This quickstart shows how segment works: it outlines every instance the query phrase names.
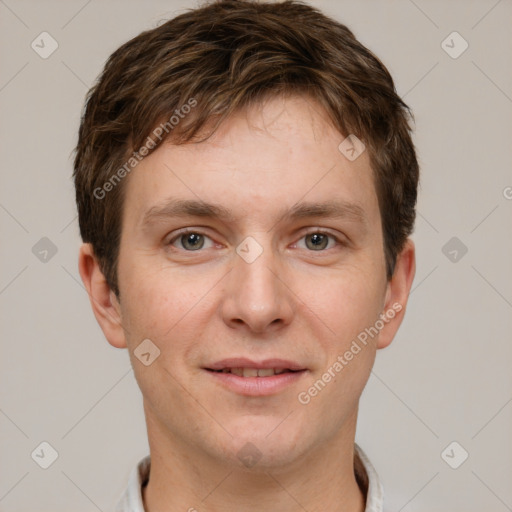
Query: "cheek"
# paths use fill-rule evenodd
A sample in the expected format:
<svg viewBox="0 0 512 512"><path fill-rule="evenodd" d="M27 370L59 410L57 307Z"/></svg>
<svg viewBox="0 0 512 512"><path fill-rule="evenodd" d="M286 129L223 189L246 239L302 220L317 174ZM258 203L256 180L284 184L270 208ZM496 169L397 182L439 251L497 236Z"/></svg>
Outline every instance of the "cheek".
<svg viewBox="0 0 512 512"><path fill-rule="evenodd" d="M127 332L128 345L133 351L143 339L150 338L161 351L161 362L172 360L175 366L181 360L188 358L198 342L198 332L204 332L207 322L212 314L211 310L214 293L210 292L219 278L214 275L199 275L192 279L185 272L168 269L155 272L147 270L150 266L146 260L145 264L133 265L125 275L125 287L126 293L121 302L123 322Z"/></svg>
<svg viewBox="0 0 512 512"><path fill-rule="evenodd" d="M345 268L322 279L305 283L301 294L301 298L306 306L323 326L329 334L326 338L326 342L330 347L329 353L334 349L340 351L355 338L362 331L374 323L378 317L382 304L383 296L383 290L376 278L376 274L371 270L366 272L359 268Z"/></svg>
<svg viewBox="0 0 512 512"><path fill-rule="evenodd" d="M309 387L304 389L303 399L309 400L310 413L314 411L324 419L326 429L336 431L357 405L360 396L368 380L375 358L377 338L368 335L366 329L374 325L380 312L381 299L380 295L381 291L375 278L362 279L355 271L335 280L331 280L321 300L317 298L312 309L319 320L328 327L323 330L329 334L317 337L317 343L321 345L326 357L309 382ZM312 304L315 297L309 297Z"/></svg>

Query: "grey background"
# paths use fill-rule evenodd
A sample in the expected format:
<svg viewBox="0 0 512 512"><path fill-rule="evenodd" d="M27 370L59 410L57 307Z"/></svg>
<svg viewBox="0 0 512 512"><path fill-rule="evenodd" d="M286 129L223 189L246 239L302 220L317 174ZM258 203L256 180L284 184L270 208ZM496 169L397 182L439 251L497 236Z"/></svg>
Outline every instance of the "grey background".
<svg viewBox="0 0 512 512"><path fill-rule="evenodd" d="M422 173L415 239L417 247L417 272L405 321L392 346L378 353L377 362L362 399L357 439L376 467L384 485L386 511L490 512L512 510L512 342L512 199L512 57L511 0L422 0L310 1L344 23L384 61L394 77L399 92L415 111L417 144ZM84 96L112 51L133 35L198 4L194 1L56 1L0 0L0 120L1 160L0 225L2 236L0 287L1 326L0 389L0 511L80 512L112 509L127 482L131 469L148 451L141 396L126 353L109 346L96 323L78 273L77 254L80 243L71 177L71 158ZM470 455L458 469L451 469L440 454L454 440ZM60 47L44 60L30 46L42 31L48 31ZM45 471L30 456L44 440L59 453L57 460ZM467 50L454 60L440 44L455 30L470 44ZM451 462L459 460L463 449L448 450ZM46 236L58 251L44 254ZM442 248L454 236L456 245ZM447 43L460 49L461 40Z"/></svg>

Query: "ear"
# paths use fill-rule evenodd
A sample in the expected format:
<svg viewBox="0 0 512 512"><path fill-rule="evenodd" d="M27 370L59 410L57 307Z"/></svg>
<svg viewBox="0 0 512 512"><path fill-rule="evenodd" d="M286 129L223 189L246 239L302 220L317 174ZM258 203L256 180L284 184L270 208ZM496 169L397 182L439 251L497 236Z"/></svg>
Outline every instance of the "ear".
<svg viewBox="0 0 512 512"><path fill-rule="evenodd" d="M120 305L114 293L108 284L101 270L98 262L96 258L91 244L86 243L81 246L79 253L79 271L83 282L88 293L92 309L97 321L109 343L116 348L126 348L127 346L122 321Z"/></svg>
<svg viewBox="0 0 512 512"><path fill-rule="evenodd" d="M397 257L395 268L392 278L387 284L386 291L384 309L382 313L386 317L384 326L379 333L377 344L377 348L381 349L390 345L403 320L410 291L415 274L416 267L415 262L415 247L412 239L407 239L404 248Z"/></svg>

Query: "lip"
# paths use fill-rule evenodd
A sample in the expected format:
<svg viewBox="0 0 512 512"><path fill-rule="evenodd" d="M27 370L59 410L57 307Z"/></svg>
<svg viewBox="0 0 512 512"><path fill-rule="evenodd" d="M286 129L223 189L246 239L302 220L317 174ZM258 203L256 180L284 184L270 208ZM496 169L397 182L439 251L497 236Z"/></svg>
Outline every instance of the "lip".
<svg viewBox="0 0 512 512"><path fill-rule="evenodd" d="M268 359L258 362L244 358L232 358L219 361L203 368L218 384L230 391L240 395L257 397L274 395L297 383L305 375L308 370L300 364L292 361L280 359ZM224 368L288 369L293 371L280 374L266 377L242 377L235 374L218 372Z"/></svg>
<svg viewBox="0 0 512 512"><path fill-rule="evenodd" d="M271 368L282 369L288 369L294 371L306 370L306 368L298 363L293 361L275 358L263 360L259 362L244 358L230 358L228 359L220 360L204 368L206 369L217 370L221 370L225 368L246 368L267 369Z"/></svg>

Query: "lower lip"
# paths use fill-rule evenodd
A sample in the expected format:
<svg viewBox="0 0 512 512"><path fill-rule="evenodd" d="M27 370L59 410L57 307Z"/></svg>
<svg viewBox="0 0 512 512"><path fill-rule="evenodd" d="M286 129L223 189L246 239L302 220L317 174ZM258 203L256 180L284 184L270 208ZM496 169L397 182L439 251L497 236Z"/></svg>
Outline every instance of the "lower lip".
<svg viewBox="0 0 512 512"><path fill-rule="evenodd" d="M267 396L276 394L288 387L298 382L305 374L306 370L294 372L288 372L276 375L265 377L241 377L235 374L211 371L206 370L211 376L227 389L236 393L247 396Z"/></svg>

